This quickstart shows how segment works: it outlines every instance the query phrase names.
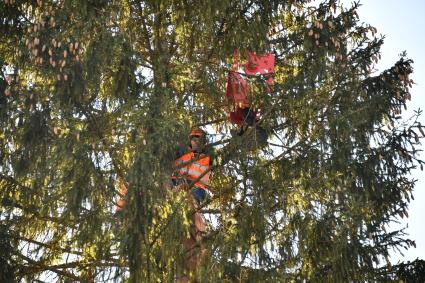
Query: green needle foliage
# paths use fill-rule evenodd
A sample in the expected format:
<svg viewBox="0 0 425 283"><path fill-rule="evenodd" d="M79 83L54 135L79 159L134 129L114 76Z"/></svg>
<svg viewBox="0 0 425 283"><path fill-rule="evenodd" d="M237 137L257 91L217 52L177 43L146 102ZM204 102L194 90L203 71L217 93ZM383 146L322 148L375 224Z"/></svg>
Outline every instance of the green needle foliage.
<svg viewBox="0 0 425 283"><path fill-rule="evenodd" d="M378 74L374 70L384 38L376 35L376 29L359 21L356 11L359 3L344 9L338 1L330 0L314 5L308 1L163 1L73 0L43 1L5 0L0 3L0 247L0 282L30 281L89 282L126 281L133 282L172 282L181 275L187 256L180 241L189 234L190 223L187 196L167 190L177 146L186 140L190 125L203 125L210 133L210 141L216 144L212 194L204 208L209 227L202 244L206 254L191 278L200 282L379 282L395 280L387 258L390 250L407 248L415 244L400 231L391 231L389 224L406 216L415 182L408 173L424 163L418 159L418 146L424 134L418 119L420 112L405 122L400 115L410 97L412 61L403 54L393 67ZM241 137L230 134L237 129L226 119L231 107L225 98L226 76L232 65L234 49L240 50L241 60L246 60L244 50L276 53L276 62L273 87L269 92L262 77L249 77L251 103L262 111L260 124L269 134L268 145L252 149L253 129L249 130ZM119 216L114 212L121 182L127 183L126 204Z"/></svg>

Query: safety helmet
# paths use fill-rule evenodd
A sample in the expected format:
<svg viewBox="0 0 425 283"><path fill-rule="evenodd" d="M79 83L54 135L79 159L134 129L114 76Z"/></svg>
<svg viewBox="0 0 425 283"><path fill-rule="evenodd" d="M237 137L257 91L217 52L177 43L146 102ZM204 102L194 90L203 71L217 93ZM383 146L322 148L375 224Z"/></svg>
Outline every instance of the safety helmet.
<svg viewBox="0 0 425 283"><path fill-rule="evenodd" d="M201 139L205 139L205 132L200 128L196 127L192 127L192 128L189 135L189 139L193 137L200 137Z"/></svg>
<svg viewBox="0 0 425 283"><path fill-rule="evenodd" d="M193 137L199 137L200 139L201 145L202 143L204 147L206 143L206 133L201 128L197 127L192 127L189 136L189 140Z"/></svg>

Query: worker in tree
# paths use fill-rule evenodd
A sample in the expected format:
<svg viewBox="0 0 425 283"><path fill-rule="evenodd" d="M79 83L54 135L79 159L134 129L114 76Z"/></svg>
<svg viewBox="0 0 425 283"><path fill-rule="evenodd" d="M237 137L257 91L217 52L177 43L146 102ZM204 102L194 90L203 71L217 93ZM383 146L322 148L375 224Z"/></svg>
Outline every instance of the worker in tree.
<svg viewBox="0 0 425 283"><path fill-rule="evenodd" d="M205 223L199 211L200 206L204 201L207 195L206 191L209 186L209 182L211 174L212 159L206 148L206 133L201 129L197 127L193 127L190 132L189 137L189 145L178 148L175 164L176 169L172 177L173 188L179 190L188 190L189 195L188 200L191 207L191 219L190 238L182 237L182 243L186 254L185 269L185 274L178 278L177 282L188 282L189 279L187 274L194 272L201 262L206 251L202 247L202 241L205 230Z"/></svg>
<svg viewBox="0 0 425 283"><path fill-rule="evenodd" d="M207 153L206 144L206 135L204 131L197 127L193 127L190 132L189 137L189 142L188 146L182 146L178 148L175 164L176 170L172 177L173 186L175 187L184 184L191 188L191 194L198 204L202 203L205 199L211 173L211 162L212 164L211 156Z"/></svg>
<svg viewBox="0 0 425 283"><path fill-rule="evenodd" d="M178 148L174 164L176 169L172 177L172 185L174 189L184 186L191 189L191 194L196 202L197 205L201 204L206 198L206 190L209 185L209 181L211 173L210 168L212 160L206 149L206 134L201 128L193 127L190 132L189 137L189 144L186 146L181 146ZM125 204L124 196L127 194L128 184L121 178L119 178L119 190L122 197L118 196L117 205L117 211L121 210Z"/></svg>

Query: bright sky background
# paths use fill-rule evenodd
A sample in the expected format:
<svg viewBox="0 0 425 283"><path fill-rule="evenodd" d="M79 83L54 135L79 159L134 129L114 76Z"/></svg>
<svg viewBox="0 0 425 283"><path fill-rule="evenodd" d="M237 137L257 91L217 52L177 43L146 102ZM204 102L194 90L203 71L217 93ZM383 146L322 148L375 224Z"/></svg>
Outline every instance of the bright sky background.
<svg viewBox="0 0 425 283"><path fill-rule="evenodd" d="M411 116L414 110L420 109L425 110L425 0L407 0L403 1L395 0L360 0L361 6L358 12L360 17L360 21L368 23L377 28L379 34L385 35L384 45L381 50L382 58L378 65L380 71L384 70L392 66L398 59L401 52L406 51L409 58L414 61L413 67L414 71L412 78L416 84L411 88L412 100L407 105L409 110L403 115L406 119ZM400 261L411 261L417 258L425 260L425 172L418 169L411 176L418 180L415 187L414 196L415 200L410 203L409 218L405 218L402 222L403 227L407 226L406 232L409 234L409 238L416 241L417 248L412 248L404 252L404 256L397 254L392 255L391 260L394 264ZM420 119L421 124L425 125L425 111ZM423 143L422 149L425 150L425 140ZM425 159L425 153L422 153L422 159Z"/></svg>

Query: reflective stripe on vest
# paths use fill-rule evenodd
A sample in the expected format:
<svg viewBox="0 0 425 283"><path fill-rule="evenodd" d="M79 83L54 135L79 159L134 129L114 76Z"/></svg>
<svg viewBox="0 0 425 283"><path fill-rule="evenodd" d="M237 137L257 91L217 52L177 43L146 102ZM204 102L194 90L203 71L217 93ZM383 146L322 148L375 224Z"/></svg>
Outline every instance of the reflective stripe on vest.
<svg viewBox="0 0 425 283"><path fill-rule="evenodd" d="M210 172L204 173L209 170L210 166L210 157L206 155L196 160L194 152L190 152L185 154L176 160L175 165L178 167L183 166L178 170L179 174L186 177L186 176L190 179L195 180L199 178L203 174L204 174L200 179L200 180L195 183L195 186L200 187L205 189L205 188L209 183ZM195 159L192 163L189 161ZM182 166L184 163L188 163L186 165Z"/></svg>

